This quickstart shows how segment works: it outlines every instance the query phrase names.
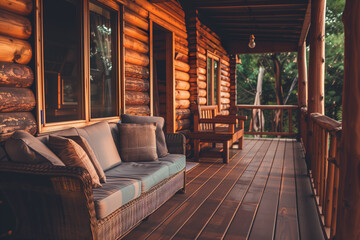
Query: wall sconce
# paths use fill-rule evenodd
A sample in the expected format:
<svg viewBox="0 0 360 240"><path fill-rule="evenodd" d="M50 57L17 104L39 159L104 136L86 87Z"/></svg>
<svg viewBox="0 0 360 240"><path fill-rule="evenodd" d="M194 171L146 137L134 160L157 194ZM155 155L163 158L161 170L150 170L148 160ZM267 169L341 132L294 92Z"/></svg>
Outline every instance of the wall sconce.
<svg viewBox="0 0 360 240"><path fill-rule="evenodd" d="M248 43L249 48L255 48L256 44L255 42L255 38L253 34L249 36L251 37L248 39L250 39L249 44Z"/></svg>

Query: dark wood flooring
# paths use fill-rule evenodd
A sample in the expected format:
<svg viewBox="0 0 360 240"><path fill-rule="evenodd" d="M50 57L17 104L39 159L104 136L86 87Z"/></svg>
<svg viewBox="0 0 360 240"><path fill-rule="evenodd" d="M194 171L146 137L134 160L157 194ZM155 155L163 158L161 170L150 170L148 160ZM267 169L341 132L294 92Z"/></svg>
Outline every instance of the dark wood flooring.
<svg viewBox="0 0 360 240"><path fill-rule="evenodd" d="M125 236L124 239L224 239L287 239L291 240L300 239L310 240L324 239L309 179L307 173L301 145L294 140L276 139L246 139L243 150L231 150L233 156L229 164L223 164L221 159L202 159L200 165L187 173L186 194L177 194L163 205L138 226Z"/></svg>

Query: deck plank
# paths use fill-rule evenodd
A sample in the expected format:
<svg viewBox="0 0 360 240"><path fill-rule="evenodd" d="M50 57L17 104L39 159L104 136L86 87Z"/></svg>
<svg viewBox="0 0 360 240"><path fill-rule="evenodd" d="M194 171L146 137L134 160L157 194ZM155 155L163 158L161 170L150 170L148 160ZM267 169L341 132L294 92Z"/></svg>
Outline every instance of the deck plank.
<svg viewBox="0 0 360 240"><path fill-rule="evenodd" d="M209 180L207 184L200 189L197 194L193 196L187 201L179 208L177 209L175 213L170 216L159 228L152 232L150 236L146 239L152 240L151 239L157 240L162 239L166 240L171 238L182 226L184 222L192 216L204 202L215 190L237 165L241 162L242 158L236 156L230 163L225 165L222 170L215 175ZM255 153L262 144L261 143L257 143L254 148L249 151Z"/></svg>
<svg viewBox="0 0 360 240"><path fill-rule="evenodd" d="M231 223L234 214L243 200L252 182L253 182L255 173L260 166L262 162L268 151L272 151L270 148L272 141L264 141L268 144L267 147L262 147L257 153L250 164L245 171L243 175L239 178L237 182L230 192L226 197L217 211L209 222L204 228L202 233L200 234L199 239L218 239L222 238Z"/></svg>
<svg viewBox="0 0 360 240"><path fill-rule="evenodd" d="M277 211L281 180L284 158L285 146L285 142L282 141L278 146L268 181L257 212L250 234L249 239L254 240L262 240L273 239L275 227L275 220L277 215Z"/></svg>
<svg viewBox="0 0 360 240"><path fill-rule="evenodd" d="M274 141L271 148L267 153L264 158L260 167L256 171L254 179L243 201L240 205L238 210L234 216L233 220L226 233L225 239L247 239L256 213L268 179L273 163L274 158L275 158L278 145L283 143L278 141ZM245 214L245 217L242 215Z"/></svg>
<svg viewBox="0 0 360 240"><path fill-rule="evenodd" d="M287 141L286 144L283 173L282 178L278 209L278 214L276 224L275 235L275 239L279 239L286 240L284 239L293 240L299 239L298 223L297 212L297 204L295 182L294 155L293 157L293 141Z"/></svg>

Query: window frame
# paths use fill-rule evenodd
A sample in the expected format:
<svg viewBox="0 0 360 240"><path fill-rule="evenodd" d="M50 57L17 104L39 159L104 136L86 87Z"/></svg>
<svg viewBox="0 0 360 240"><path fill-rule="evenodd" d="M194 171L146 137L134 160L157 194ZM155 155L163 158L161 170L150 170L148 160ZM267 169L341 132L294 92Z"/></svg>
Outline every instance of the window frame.
<svg viewBox="0 0 360 240"><path fill-rule="evenodd" d="M125 60L124 37L124 23L123 19L124 9L123 5L113 0L81 0L82 9L81 24L81 55L82 60L81 67L81 76L82 98L83 106L78 108L82 111L83 119L67 121L46 123L45 104L44 64L43 13L43 0L35 0L35 6L35 73L37 108L37 121L38 133L43 133L52 131L65 129L71 127L83 127L104 120L114 122L120 121L120 114L124 111L125 98L125 94L124 90L125 86ZM116 39L114 48L115 52L114 65L113 69L116 77L116 97L117 101L116 105L117 111L117 115L112 117L94 118L91 117L90 71L90 11L89 6L90 2L108 9L113 12L116 12Z"/></svg>
<svg viewBox="0 0 360 240"><path fill-rule="evenodd" d="M208 51L207 50L206 61L206 77L207 81L206 88L206 93L208 93L208 85L209 80L208 67L208 59L211 59L211 76L212 74L211 81L211 91L212 95L211 98L211 102L212 103L208 102L208 95L206 96L207 104L208 105L217 105L220 110L221 100L221 92L220 88L221 84L221 58L217 55ZM215 72L214 65L214 61L217 61L218 63L218 72L216 73L218 78L217 81L217 101L216 104L214 98L215 94L214 80Z"/></svg>

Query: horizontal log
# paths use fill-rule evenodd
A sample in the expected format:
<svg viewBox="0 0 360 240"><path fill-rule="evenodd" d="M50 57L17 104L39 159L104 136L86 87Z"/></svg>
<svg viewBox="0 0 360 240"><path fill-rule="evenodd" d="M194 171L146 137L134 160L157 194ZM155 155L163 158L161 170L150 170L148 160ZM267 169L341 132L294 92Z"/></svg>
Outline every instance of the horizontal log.
<svg viewBox="0 0 360 240"><path fill-rule="evenodd" d="M179 36L175 35L175 43L185 46L188 46L188 41L186 39Z"/></svg>
<svg viewBox="0 0 360 240"><path fill-rule="evenodd" d="M149 12L140 5L137 4L132 1L126 1L126 8L124 9L128 10L132 10L131 11L146 19L148 19L149 15ZM122 0L118 1L121 2L122 2Z"/></svg>
<svg viewBox="0 0 360 240"><path fill-rule="evenodd" d="M225 65L226 64L221 63L221 69L226 71L229 72L230 72L230 67Z"/></svg>
<svg viewBox="0 0 360 240"><path fill-rule="evenodd" d="M229 115L230 112L227 110L222 110L221 113L221 115Z"/></svg>
<svg viewBox="0 0 360 240"><path fill-rule="evenodd" d="M342 128L342 123L324 115L317 113L311 113L309 118L322 128L327 130L328 131L336 131Z"/></svg>
<svg viewBox="0 0 360 240"><path fill-rule="evenodd" d="M2 9L18 14L23 15L27 15L31 13L33 8L33 1L31 0L1 0L0 3L0 9Z"/></svg>
<svg viewBox="0 0 360 240"><path fill-rule="evenodd" d="M150 86L150 84L148 80L141 79L129 77L126 77L125 80L125 87L126 91L132 91L145 92L149 90Z"/></svg>
<svg viewBox="0 0 360 240"><path fill-rule="evenodd" d="M198 96L201 97L206 97L207 93L207 91L203 89L198 89Z"/></svg>
<svg viewBox="0 0 360 240"><path fill-rule="evenodd" d="M207 58L205 54L201 54L199 51L197 54L198 59L200 59L204 61L207 61Z"/></svg>
<svg viewBox="0 0 360 240"><path fill-rule="evenodd" d="M175 70L175 79L178 80L185 81L189 81L190 77L191 76L187 73L180 71Z"/></svg>
<svg viewBox="0 0 360 240"><path fill-rule="evenodd" d="M125 35L124 42L124 44L125 48L133 50L137 52L145 54L149 52L149 46L146 44L134 38Z"/></svg>
<svg viewBox="0 0 360 240"><path fill-rule="evenodd" d="M276 109L274 110L281 109L298 109L298 106L296 105L254 105L240 104L235 106L237 107L235 108L240 109Z"/></svg>
<svg viewBox="0 0 360 240"><path fill-rule="evenodd" d="M225 81L222 80L221 82L221 86L230 87L231 84L229 83L231 82Z"/></svg>
<svg viewBox="0 0 360 240"><path fill-rule="evenodd" d="M125 91L125 104L128 105L146 105L150 103L150 98L149 93L145 92L126 91Z"/></svg>
<svg viewBox="0 0 360 240"><path fill-rule="evenodd" d="M0 35L0 61L3 62L14 62L22 64L26 64L29 63L32 57L32 49L30 43L26 41Z"/></svg>
<svg viewBox="0 0 360 240"><path fill-rule="evenodd" d="M175 69L181 71L182 71L187 73L190 69L190 66L188 64L181 61L174 60L176 61L174 61Z"/></svg>
<svg viewBox="0 0 360 240"><path fill-rule="evenodd" d="M230 103L230 99L228 98L221 98L220 101L221 104L229 104Z"/></svg>
<svg viewBox="0 0 360 240"><path fill-rule="evenodd" d="M25 17L3 10L0 9L0 34L17 38L22 39L27 39L31 36L31 32L32 30L30 20Z"/></svg>
<svg viewBox="0 0 360 240"><path fill-rule="evenodd" d="M230 104L221 104L220 107L221 110L225 110L230 108Z"/></svg>
<svg viewBox="0 0 360 240"><path fill-rule="evenodd" d="M207 65L206 61L199 59L198 60L198 67L205 68L207 67Z"/></svg>
<svg viewBox="0 0 360 240"><path fill-rule="evenodd" d="M126 105L125 112L127 114L137 115L148 116L150 115L150 110L149 106L145 105Z"/></svg>
<svg viewBox="0 0 360 240"><path fill-rule="evenodd" d="M207 77L206 79L206 75L200 74L198 74L198 80L202 81L206 81Z"/></svg>
<svg viewBox="0 0 360 240"><path fill-rule="evenodd" d="M199 45L197 47L197 51L202 54L205 55L206 55L206 49L202 47Z"/></svg>
<svg viewBox="0 0 360 240"><path fill-rule="evenodd" d="M207 85L205 81L198 81L197 84L200 89L206 89L207 87Z"/></svg>
<svg viewBox="0 0 360 240"><path fill-rule="evenodd" d="M176 53L175 55L175 59L179 61L181 61L187 63L189 62L189 58L188 55L187 55L183 53Z"/></svg>
<svg viewBox="0 0 360 240"><path fill-rule="evenodd" d="M220 86L220 91L223 92L230 92L230 88L225 86Z"/></svg>
<svg viewBox="0 0 360 240"><path fill-rule="evenodd" d="M198 100L198 104L201 105L206 105L207 101L205 97L199 97Z"/></svg>
<svg viewBox="0 0 360 240"><path fill-rule="evenodd" d="M190 97L190 92L185 90L175 90L175 99L184 100L188 100Z"/></svg>
<svg viewBox="0 0 360 240"><path fill-rule="evenodd" d="M224 81L230 81L230 78L226 76L222 75L221 76L221 80Z"/></svg>
<svg viewBox="0 0 360 240"><path fill-rule="evenodd" d="M187 129L189 129L191 126L191 120L189 119L184 119L178 120L178 118L175 122L175 127L176 131Z"/></svg>
<svg viewBox="0 0 360 240"><path fill-rule="evenodd" d="M205 68L199 67L198 68L198 73L201 74L206 75L207 72Z"/></svg>
<svg viewBox="0 0 360 240"><path fill-rule="evenodd" d="M132 37L145 43L149 43L149 38L148 33L136 27L131 25L131 24L126 23L124 29L124 34L128 36Z"/></svg>
<svg viewBox="0 0 360 240"><path fill-rule="evenodd" d="M145 79L149 79L150 73L149 74L149 70L147 67L135 65L128 63L126 63L125 66L125 76L128 77L140 78Z"/></svg>
<svg viewBox="0 0 360 240"><path fill-rule="evenodd" d="M184 46L180 44L175 44L175 52L180 53L187 55L189 54L189 50L188 47Z"/></svg>
<svg viewBox="0 0 360 240"><path fill-rule="evenodd" d="M180 90L189 90L190 88L190 83L185 81L177 80L175 82L175 89Z"/></svg>
<svg viewBox="0 0 360 240"><path fill-rule="evenodd" d="M176 109L176 119L186 119L191 117L191 110L189 109Z"/></svg>
<svg viewBox="0 0 360 240"><path fill-rule="evenodd" d="M135 51L127 48L125 50L125 62L128 63L137 65L142 66L148 66L149 64L149 56Z"/></svg>
<svg viewBox="0 0 360 240"><path fill-rule="evenodd" d="M229 61L227 61L223 59L221 59L221 64L225 64L224 65L229 67L230 65Z"/></svg>
<svg viewBox="0 0 360 240"><path fill-rule="evenodd" d="M18 130L23 130L28 132L33 135L37 132L37 128L36 121L32 113L28 112L12 112L10 113L0 113L0 142L7 140L13 133L14 132Z"/></svg>
<svg viewBox="0 0 360 240"><path fill-rule="evenodd" d="M26 88L18 88L0 87L0 112L25 112L30 111L34 109L36 103L34 94L33 93L30 89Z"/></svg>
<svg viewBox="0 0 360 240"><path fill-rule="evenodd" d="M25 65L12 63L0 62L0 87L27 87L31 86L34 80L34 75L30 67L29 67Z"/></svg>
<svg viewBox="0 0 360 240"><path fill-rule="evenodd" d="M221 90L220 94L221 98L230 98L230 93L228 92L222 92Z"/></svg>
<svg viewBox="0 0 360 240"><path fill-rule="evenodd" d="M149 27L149 25L148 21L137 14L133 12L129 11L126 10L124 14L124 18L125 22L129 23L146 31L148 31Z"/></svg>
<svg viewBox="0 0 360 240"><path fill-rule="evenodd" d="M190 107L190 101L188 100L175 100L175 108L184 109L186 109Z"/></svg>
<svg viewBox="0 0 360 240"><path fill-rule="evenodd" d="M226 76L229 77L230 75L230 73L226 71L222 70L221 69L221 74L222 76Z"/></svg>

